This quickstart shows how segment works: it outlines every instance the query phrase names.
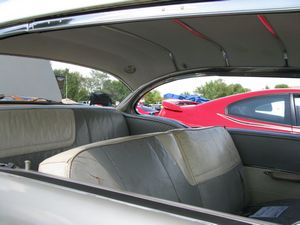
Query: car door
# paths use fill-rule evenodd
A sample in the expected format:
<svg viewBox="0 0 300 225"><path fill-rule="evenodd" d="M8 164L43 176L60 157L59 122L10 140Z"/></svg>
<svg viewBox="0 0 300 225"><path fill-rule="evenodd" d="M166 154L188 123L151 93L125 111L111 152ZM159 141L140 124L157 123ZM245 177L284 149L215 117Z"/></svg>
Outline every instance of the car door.
<svg viewBox="0 0 300 225"><path fill-rule="evenodd" d="M231 120L235 123L234 128L239 128L255 130L263 130L290 133L292 132L292 117L291 98L289 92L284 94L277 94L258 96L241 100L233 103L228 106L227 111L227 115L231 117ZM300 105L300 99L299 102Z"/></svg>

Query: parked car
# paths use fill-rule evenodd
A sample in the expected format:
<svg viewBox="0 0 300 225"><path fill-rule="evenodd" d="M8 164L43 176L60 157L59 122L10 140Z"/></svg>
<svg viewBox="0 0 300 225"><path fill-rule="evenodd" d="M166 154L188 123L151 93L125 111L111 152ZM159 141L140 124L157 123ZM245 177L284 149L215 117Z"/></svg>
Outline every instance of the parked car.
<svg viewBox="0 0 300 225"><path fill-rule="evenodd" d="M136 108L136 109L139 114L146 115L158 115L159 111L154 108L150 106L147 106L142 104L138 104Z"/></svg>
<svg viewBox="0 0 300 225"><path fill-rule="evenodd" d="M175 119L189 126L195 127L208 126L222 126L230 128L236 128L256 130L261 130L281 132L292 133L299 133L298 122L300 120L299 113L299 100L300 89L270 89L268 90L256 91L228 96L197 105L180 105L175 101L164 100L162 104L164 108L160 111L159 116Z"/></svg>
<svg viewBox="0 0 300 225"><path fill-rule="evenodd" d="M198 103L203 103L209 101L209 99L207 99L199 95L188 95L184 94L178 95L170 93L166 93L168 94L164 94L163 98L166 99L172 99L187 100Z"/></svg>
<svg viewBox="0 0 300 225"><path fill-rule="evenodd" d="M6 5L13 1L2 1L0 5L0 54L4 57L17 56L30 62L36 58L72 63L115 75L132 91L115 109L82 105L63 105L58 95L48 95L51 102L28 101L24 102L10 101L0 102L0 199L0 220L2 224L161 224L178 224L182 225L203 224L300 224L300 186L300 136L296 134L244 129L226 129L219 126L199 128L190 128L177 121L162 117L137 115L135 108L141 98L152 89L164 83L188 77L218 76L265 77L300 78L299 26L295 26L300 17L300 1L267 0L259 4L255 1L219 1L117 1L102 3L86 1L80 5L74 1L63 4L61 9L51 1L53 7L46 7L46 1L24 4L24 10L18 11L15 5L9 9ZM1 85L10 88L2 96L28 96L19 92L21 86L23 91L30 84L30 95L40 99L37 93L46 94L59 88L48 89L42 78L49 78L50 74L39 71L33 79L26 76L26 70L19 70L17 84L13 85L4 76L17 67L17 62L7 69L0 67ZM262 106L259 111L273 111L273 105ZM32 8L34 15L28 12L27 8ZM31 64L25 68L39 68ZM52 77L53 85L57 81Z"/></svg>

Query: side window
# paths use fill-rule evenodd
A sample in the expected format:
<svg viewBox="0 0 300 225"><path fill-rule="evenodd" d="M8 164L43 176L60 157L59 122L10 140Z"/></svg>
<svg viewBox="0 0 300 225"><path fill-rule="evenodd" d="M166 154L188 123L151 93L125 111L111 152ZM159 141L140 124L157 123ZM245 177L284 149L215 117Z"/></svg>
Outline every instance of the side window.
<svg viewBox="0 0 300 225"><path fill-rule="evenodd" d="M60 90L62 98L62 102L65 104L74 104L78 103L83 104L99 106L116 106L124 99L128 96L131 92L127 86L120 80L108 73L88 68L65 63L56 62L52 61L51 63L52 69L57 81L58 86Z"/></svg>
<svg viewBox="0 0 300 225"><path fill-rule="evenodd" d="M295 107L296 117L297 124L299 127L300 123L300 95L296 96L295 95L294 100Z"/></svg>
<svg viewBox="0 0 300 225"><path fill-rule="evenodd" d="M262 121L278 123L283 124L291 124L291 116L289 95L270 95L272 96L267 96L255 97L237 102L229 105L228 110L228 114L252 119L262 120Z"/></svg>

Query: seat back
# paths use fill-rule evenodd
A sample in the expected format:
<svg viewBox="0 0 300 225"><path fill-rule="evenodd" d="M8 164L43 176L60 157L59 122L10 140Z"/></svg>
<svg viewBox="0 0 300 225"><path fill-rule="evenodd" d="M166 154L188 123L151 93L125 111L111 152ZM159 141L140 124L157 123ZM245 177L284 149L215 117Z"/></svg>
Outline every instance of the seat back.
<svg viewBox="0 0 300 225"><path fill-rule="evenodd" d="M78 108L74 109L70 108L32 108L30 109L16 109L0 110L0 162L4 163L12 162L20 167L24 167L24 160L30 160L32 164L32 169L37 169L40 162L45 159L60 152L73 148L77 146L107 139L125 136L129 136L129 131L126 120L123 114L113 109L95 108Z"/></svg>
<svg viewBox="0 0 300 225"><path fill-rule="evenodd" d="M243 173L240 158L229 134L224 128L216 127L203 129L182 129L165 132L146 134L103 141L83 146L61 153L42 162L39 167L39 171L97 185L143 194L193 205L234 213L239 213L246 204L245 188L243 181Z"/></svg>
<svg viewBox="0 0 300 225"><path fill-rule="evenodd" d="M78 146L109 139L127 136L138 133L146 133L167 130L178 127L182 127L182 125L171 121L147 117L130 116L122 113L112 108L78 106L30 106L32 107L12 108L1 108L0 113L0 162L5 163L12 162L19 167L24 168L24 160L30 160L32 170L37 170L39 163L45 159L59 153L73 148Z"/></svg>

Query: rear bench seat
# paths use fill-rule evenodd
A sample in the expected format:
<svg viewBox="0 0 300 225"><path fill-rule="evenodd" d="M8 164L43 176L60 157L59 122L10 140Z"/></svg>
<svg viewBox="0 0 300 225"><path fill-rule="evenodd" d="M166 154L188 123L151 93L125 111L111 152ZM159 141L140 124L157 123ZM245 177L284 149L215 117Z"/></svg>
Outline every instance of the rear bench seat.
<svg viewBox="0 0 300 225"><path fill-rule="evenodd" d="M252 215L263 207L249 207L249 202L247 194L247 186L240 157L229 134L224 128L216 127L201 129L182 129L165 132L148 134L103 141L75 148L47 159L40 164L38 171L93 184L152 196L216 210L245 216ZM258 218L287 225L300 219L298 213L299 201L287 201L267 203L268 206L288 206L281 215L276 218Z"/></svg>
<svg viewBox="0 0 300 225"><path fill-rule="evenodd" d="M32 169L37 170L39 163L43 160L58 153L81 145L85 145L90 143L113 138L128 136L134 134L167 130L184 126L178 123L157 118L140 117L123 114L117 110L97 107L80 107L66 108L70 106L64 106L60 108L48 106L44 107L25 109L9 109L1 108L0 113L0 162L5 163L12 162L20 167L24 167L24 160L30 160L32 164ZM144 127L143 129L139 130L140 127Z"/></svg>

